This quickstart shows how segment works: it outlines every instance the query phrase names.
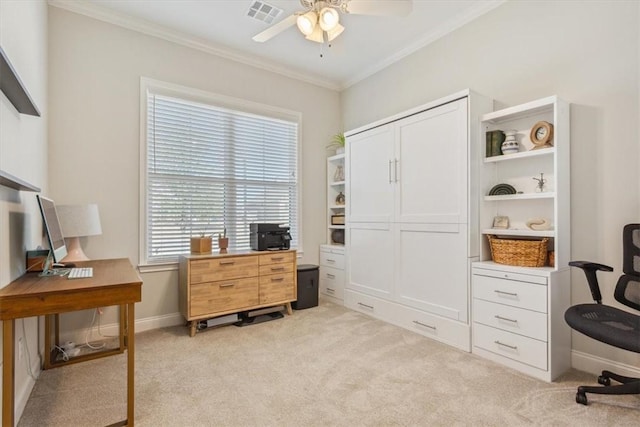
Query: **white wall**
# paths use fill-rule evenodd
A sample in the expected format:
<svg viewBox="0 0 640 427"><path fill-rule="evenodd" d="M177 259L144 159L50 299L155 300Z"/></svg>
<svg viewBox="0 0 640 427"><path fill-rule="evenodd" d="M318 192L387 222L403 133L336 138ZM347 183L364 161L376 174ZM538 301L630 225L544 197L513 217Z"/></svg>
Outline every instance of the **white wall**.
<svg viewBox="0 0 640 427"><path fill-rule="evenodd" d="M37 117L20 114L4 95L0 93L0 169L37 187L47 188L47 119L48 115L47 96L47 6L45 1L4 1L0 2L0 44L43 116ZM34 249L42 242L42 226L34 192L23 192L0 186L0 288L5 286L25 272L25 250ZM27 362L31 365L34 374L38 375L40 363L37 324L35 317L17 321L15 330L16 342L16 414L21 414L34 382L28 375ZM28 362L25 351L22 359L18 359L17 340L22 340L31 355Z"/></svg>
<svg viewBox="0 0 640 427"><path fill-rule="evenodd" d="M571 1L539 2L526 1L510 1L462 28L342 92L341 98L345 128L352 129L467 87L495 99L496 109L556 94L571 103L571 198L572 258L592 260L613 266L616 273L601 275L604 302L614 304L613 291L617 279L622 270L622 249L621 234L624 223L640 221L639 119L639 3L635 1L618 2L602 1L579 2ZM640 356L597 343L574 332L572 346L576 354L585 353L640 367ZM581 271L572 271L572 302L589 302L590 295Z"/></svg>
<svg viewBox="0 0 640 427"><path fill-rule="evenodd" d="M139 120L139 88L141 76L295 111L302 112L302 217L304 254L300 262L318 264L318 246L325 241L325 168L326 146L332 135L341 129L339 110L339 93L228 60L200 51L51 6L49 14L50 80L50 163L51 195L57 203L98 203L103 233L99 236L81 239L83 246L89 258L129 257L136 266L139 252ZM174 321L178 310L177 271L142 273L144 283L142 302L136 306L136 319L146 319L148 327ZM64 323L83 328L89 321L88 312L81 318L70 315ZM105 321L115 318L112 309Z"/></svg>

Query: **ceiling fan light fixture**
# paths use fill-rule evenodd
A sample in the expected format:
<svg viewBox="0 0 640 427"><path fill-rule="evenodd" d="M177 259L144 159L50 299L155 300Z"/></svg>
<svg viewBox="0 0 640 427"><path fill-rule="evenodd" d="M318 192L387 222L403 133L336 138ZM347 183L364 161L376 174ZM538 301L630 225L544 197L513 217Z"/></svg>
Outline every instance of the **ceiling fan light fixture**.
<svg viewBox="0 0 640 427"><path fill-rule="evenodd" d="M330 7L324 7L320 12L318 21L320 26L323 30L328 32L334 29L339 23L339 16L338 12L334 9Z"/></svg>
<svg viewBox="0 0 640 427"><path fill-rule="evenodd" d="M317 14L313 11L309 11L299 16L296 21L299 30L306 36L310 36L314 31L317 27L316 23L318 22L318 18Z"/></svg>
<svg viewBox="0 0 640 427"><path fill-rule="evenodd" d="M331 30L327 31L327 38L330 43L333 40L338 36L344 31L345 27L339 24L338 24Z"/></svg>
<svg viewBox="0 0 640 427"><path fill-rule="evenodd" d="M324 43L324 31L319 27L321 26L316 26L313 32L305 37L308 40L313 41L319 43Z"/></svg>

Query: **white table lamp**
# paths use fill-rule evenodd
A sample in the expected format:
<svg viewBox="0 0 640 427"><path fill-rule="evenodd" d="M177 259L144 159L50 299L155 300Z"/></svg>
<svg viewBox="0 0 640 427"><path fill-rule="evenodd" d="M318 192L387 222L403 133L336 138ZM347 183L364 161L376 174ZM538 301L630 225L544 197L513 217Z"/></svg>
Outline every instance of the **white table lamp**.
<svg viewBox="0 0 640 427"><path fill-rule="evenodd" d="M89 236L98 235L102 234L98 208L96 204L91 204L87 205L59 205L56 207L64 238L65 236L68 255L62 260L68 262L89 260L82 249L79 238Z"/></svg>

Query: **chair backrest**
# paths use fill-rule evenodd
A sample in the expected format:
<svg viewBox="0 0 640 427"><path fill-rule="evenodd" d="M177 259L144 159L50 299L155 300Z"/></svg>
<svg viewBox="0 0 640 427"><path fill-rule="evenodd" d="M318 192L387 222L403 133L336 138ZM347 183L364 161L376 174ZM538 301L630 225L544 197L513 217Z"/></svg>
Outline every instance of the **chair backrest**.
<svg viewBox="0 0 640 427"><path fill-rule="evenodd" d="M622 304L640 311L640 224L629 224L624 227L623 234L623 270L625 274L618 280L614 294L615 299Z"/></svg>

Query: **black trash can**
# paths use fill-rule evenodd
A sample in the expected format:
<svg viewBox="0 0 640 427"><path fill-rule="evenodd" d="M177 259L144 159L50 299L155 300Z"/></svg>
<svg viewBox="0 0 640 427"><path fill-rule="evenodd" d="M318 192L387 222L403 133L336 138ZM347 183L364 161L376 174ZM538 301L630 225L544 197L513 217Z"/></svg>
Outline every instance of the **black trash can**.
<svg viewBox="0 0 640 427"><path fill-rule="evenodd" d="M314 307L318 306L318 299L319 287L318 283L319 279L319 266L308 264L303 264L297 266L297 301L292 302L292 308L298 310Z"/></svg>

